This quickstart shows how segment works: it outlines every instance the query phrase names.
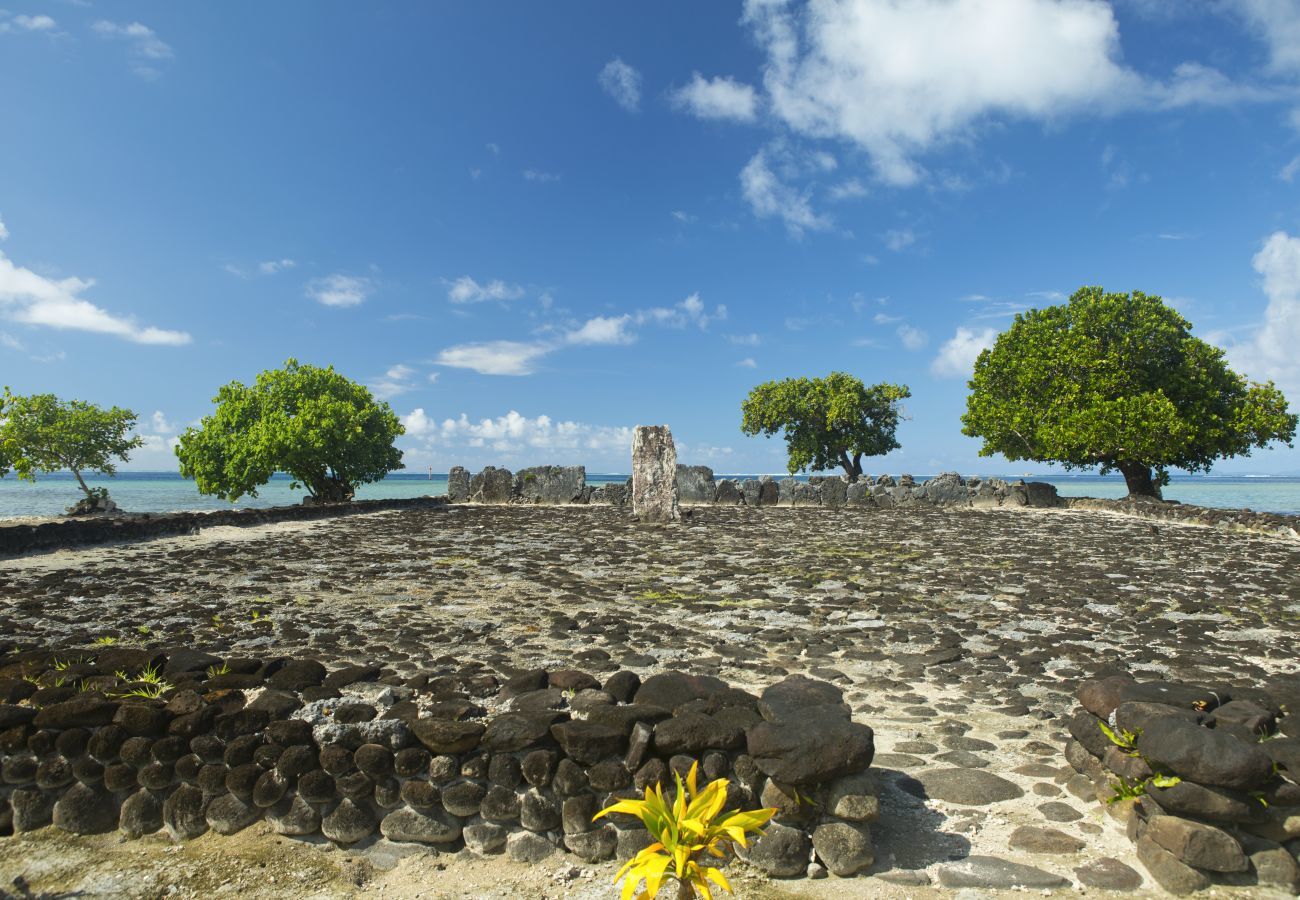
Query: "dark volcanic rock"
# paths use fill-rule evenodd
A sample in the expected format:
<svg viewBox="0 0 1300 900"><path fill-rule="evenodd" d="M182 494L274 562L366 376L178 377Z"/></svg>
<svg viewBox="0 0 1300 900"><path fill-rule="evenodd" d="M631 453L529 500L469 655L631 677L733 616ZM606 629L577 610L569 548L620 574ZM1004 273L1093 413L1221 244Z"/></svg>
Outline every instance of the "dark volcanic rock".
<svg viewBox="0 0 1300 900"><path fill-rule="evenodd" d="M485 728L482 724L473 722L460 722L437 719L418 719L411 726L411 731L424 746L434 753L443 754L463 753L477 748L485 733Z"/></svg>
<svg viewBox="0 0 1300 900"><path fill-rule="evenodd" d="M1033 867L1008 861L997 857L976 855L941 867L938 872L940 883L946 888L972 888L1005 889L1024 888L1049 890L1069 885L1068 879Z"/></svg>
<svg viewBox="0 0 1300 900"><path fill-rule="evenodd" d="M659 722L654 729L654 746L657 753L667 756L680 753L699 754L707 750L733 750L742 748L745 744L745 733L742 728L728 725L711 716L694 713L683 713Z"/></svg>
<svg viewBox="0 0 1300 900"><path fill-rule="evenodd" d="M418 810L409 808L399 809L385 816L379 827L382 834L390 840L401 842L417 842L427 844L451 844L463 835L460 821L438 807Z"/></svg>
<svg viewBox="0 0 1300 900"><path fill-rule="evenodd" d="M624 749L626 738L621 730L589 721L568 721L552 726L551 732L569 757L584 765L592 765L608 756L621 755Z"/></svg>
<svg viewBox="0 0 1300 900"><path fill-rule="evenodd" d="M1265 811L1261 804L1247 793L1196 784L1190 781L1182 781L1172 787L1160 788L1152 785L1147 788L1147 795L1166 813L1218 821L1242 823L1261 820Z"/></svg>
<svg viewBox="0 0 1300 900"><path fill-rule="evenodd" d="M819 783L865 769L870 765L874 752L873 732L869 727L849 721L842 716L837 706L825 705L810 708L797 717L791 717L779 722L761 722L747 731L747 752L764 773L782 783L793 785Z"/></svg>
<svg viewBox="0 0 1300 900"><path fill-rule="evenodd" d="M357 804L345 797L332 812L322 818L321 825L321 833L331 840L341 844L351 844L364 838L373 833L377 825L374 816L365 806Z"/></svg>
<svg viewBox="0 0 1300 900"><path fill-rule="evenodd" d="M1022 797L1025 792L1014 783L981 769L950 768L923 772L916 776L929 797L951 803L969 806L981 806Z"/></svg>
<svg viewBox="0 0 1300 900"><path fill-rule="evenodd" d="M77 696L63 702L43 707L32 720L34 727L61 730L77 727L91 727L111 724L120 704L95 695L86 694Z"/></svg>
<svg viewBox="0 0 1300 900"><path fill-rule="evenodd" d="M169 795L163 805L163 823L170 837L176 841L189 840L200 836L208 830L209 826L206 819L206 799L203 793L198 787L182 785Z"/></svg>
<svg viewBox="0 0 1300 900"><path fill-rule="evenodd" d="M118 824L119 829L129 840L159 831L163 826L163 814L164 798L162 794L142 789L129 796L122 804Z"/></svg>
<svg viewBox="0 0 1300 900"><path fill-rule="evenodd" d="M105 792L77 783L66 790L53 807L53 824L62 830L77 834L97 834L112 831L117 827L119 815L118 807L112 796Z"/></svg>
<svg viewBox="0 0 1300 900"><path fill-rule="evenodd" d="M1247 791L1262 788L1272 776L1272 760L1258 745L1246 743L1235 737L1176 718L1154 719L1136 741L1137 748L1154 767L1200 784Z"/></svg>
<svg viewBox="0 0 1300 900"><path fill-rule="evenodd" d="M811 679L801 675L792 675L764 690L758 702L758 711L766 721L777 722L792 718L800 718L812 707L829 707L835 709L839 716L847 720L850 716L850 710L843 702L841 690L828 682Z"/></svg>
<svg viewBox="0 0 1300 900"><path fill-rule="evenodd" d="M652 676L643 682L634 695L636 703L662 707L671 710L692 700L707 698L711 695L728 687L726 683L716 677L690 675L678 672L668 672Z"/></svg>
<svg viewBox="0 0 1300 900"><path fill-rule="evenodd" d="M763 835L753 842L745 858L772 877L783 878L795 877L804 874L807 867L811 845L809 837L803 830L776 823L770 823L765 827Z"/></svg>

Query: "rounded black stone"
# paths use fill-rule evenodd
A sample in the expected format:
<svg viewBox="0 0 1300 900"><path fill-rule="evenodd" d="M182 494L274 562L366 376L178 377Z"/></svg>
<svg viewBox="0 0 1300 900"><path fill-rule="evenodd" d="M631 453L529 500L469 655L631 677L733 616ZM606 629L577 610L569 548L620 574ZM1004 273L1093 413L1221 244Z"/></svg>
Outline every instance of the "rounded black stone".
<svg viewBox="0 0 1300 900"><path fill-rule="evenodd" d="M136 767L125 763L114 763L105 767L103 773L103 787L110 792L117 792L135 789L139 784Z"/></svg>
<svg viewBox="0 0 1300 900"><path fill-rule="evenodd" d="M318 764L317 755L314 746L297 744L289 747L279 756L276 765L277 771L285 777L292 779L316 768Z"/></svg>
<svg viewBox="0 0 1300 900"><path fill-rule="evenodd" d="M258 779L254 786L252 794L252 801L254 805L263 808L272 806L281 800L287 792L289 787L289 780L275 771L266 771Z"/></svg>
<svg viewBox="0 0 1300 900"><path fill-rule="evenodd" d="M335 721L341 724L356 724L374 720L377 716L377 711L370 705L357 702L341 704L335 711L334 716Z"/></svg>
<svg viewBox="0 0 1300 900"><path fill-rule="evenodd" d="M57 755L44 760L38 767L35 774L36 784L43 789L52 790L64 787L75 780L72 765L67 759Z"/></svg>
<svg viewBox="0 0 1300 900"><path fill-rule="evenodd" d="M119 755L122 761L137 768L144 767L151 759L150 751L152 746L151 739L144 737L129 737L121 744Z"/></svg>
<svg viewBox="0 0 1300 900"><path fill-rule="evenodd" d="M135 838L156 832L163 827L163 817L164 795L147 790L141 790L134 793L123 802L119 815L118 828L128 838Z"/></svg>
<svg viewBox="0 0 1300 900"><path fill-rule="evenodd" d="M253 760L255 763L265 770L274 768L278 762L281 755L284 751L284 747L275 743L267 743L258 747L254 753Z"/></svg>
<svg viewBox="0 0 1300 900"><path fill-rule="evenodd" d="M321 769L313 769L299 777L297 784L297 793L306 802L316 804L326 803L337 798L338 794L334 777Z"/></svg>
<svg viewBox="0 0 1300 900"><path fill-rule="evenodd" d="M189 741L177 736L168 736L155 741L151 748L151 755L154 760L167 764L173 764L180 758L189 752Z"/></svg>
<svg viewBox="0 0 1300 900"><path fill-rule="evenodd" d="M561 796L572 796L587 790L590 784L587 776L582 767L568 758L560 759L553 780L553 785L557 794Z"/></svg>
<svg viewBox="0 0 1300 900"><path fill-rule="evenodd" d="M0 780L9 785L22 785L31 783L34 779L40 764L37 759L31 756L11 756L4 759L0 766Z"/></svg>
<svg viewBox="0 0 1300 900"><path fill-rule="evenodd" d="M247 763L230 769L227 774L225 780L226 789L240 799L246 801L251 800L254 787L262 772L261 768L252 763Z"/></svg>
<svg viewBox="0 0 1300 900"><path fill-rule="evenodd" d="M370 777L359 771L355 771L348 774L336 777L335 782L339 794L346 798L357 801L369 798L374 790L374 782Z"/></svg>
<svg viewBox="0 0 1300 900"><path fill-rule="evenodd" d="M438 786L426 781L410 780L401 784L401 799L409 805L418 808L430 808L439 804L441 795Z"/></svg>
<svg viewBox="0 0 1300 900"><path fill-rule="evenodd" d="M221 760L229 767L235 767L253 762L254 755L261 744L261 739L254 735L244 735L233 739L226 746Z"/></svg>
<svg viewBox="0 0 1300 900"><path fill-rule="evenodd" d="M369 776L376 779L382 778L392 773L394 764L393 755L387 748L377 744L367 743L357 748L353 755L353 761L359 770Z"/></svg>
<svg viewBox="0 0 1300 900"><path fill-rule="evenodd" d="M391 808L398 805L401 801L401 783L395 778L390 776L376 780L373 796L376 804L382 808Z"/></svg>
<svg viewBox="0 0 1300 900"><path fill-rule="evenodd" d="M532 787L541 788L548 787L553 778L558 758L557 754L553 751L547 750L536 750L527 754L522 761L521 770L524 778Z"/></svg>
<svg viewBox="0 0 1300 900"><path fill-rule="evenodd" d="M428 751L421 747L414 747L401 750L396 753L394 759L394 770L397 775L404 777L413 777L424 773L430 761L431 757Z"/></svg>
<svg viewBox="0 0 1300 900"><path fill-rule="evenodd" d="M27 749L36 756L41 757L49 755L55 752L58 732L52 730L44 729L30 734L26 742Z"/></svg>
<svg viewBox="0 0 1300 900"><path fill-rule="evenodd" d="M147 702L122 703L118 709L113 722L121 727L131 736L158 737L165 733L171 717L161 705Z"/></svg>
<svg viewBox="0 0 1300 900"><path fill-rule="evenodd" d="M117 725L107 725L96 730L92 735L87 745L87 751L93 758L106 765L118 759L121 748L129 736Z"/></svg>
<svg viewBox="0 0 1300 900"><path fill-rule="evenodd" d="M149 790L162 791L171 785L174 781L174 764L154 761L141 768L138 774L138 779L141 785Z"/></svg>
<svg viewBox="0 0 1300 900"><path fill-rule="evenodd" d="M190 750L206 763L213 763L222 762L225 748L224 744L218 739L210 735L198 735L190 740Z"/></svg>
<svg viewBox="0 0 1300 900"><path fill-rule="evenodd" d="M443 804L446 809L454 815L466 817L476 814L483 799L487 792L484 786L476 782L467 780L457 782L443 787L441 791Z"/></svg>
<svg viewBox="0 0 1300 900"><path fill-rule="evenodd" d="M84 728L72 728L59 734L55 741L56 749L61 755L70 760L75 760L85 754L90 740L91 734L89 730Z"/></svg>
<svg viewBox="0 0 1300 900"><path fill-rule="evenodd" d="M321 766L326 772L336 776L346 774L354 769L353 753L338 743L327 744L321 749L319 757Z"/></svg>
<svg viewBox="0 0 1300 900"><path fill-rule="evenodd" d="M177 778L184 782L194 782L204 762L195 754L191 753L183 756L177 760L174 768Z"/></svg>
<svg viewBox="0 0 1300 900"><path fill-rule="evenodd" d="M53 822L56 827L75 834L98 834L114 830L117 826L119 815L117 806L111 795L76 782L65 791L54 805Z"/></svg>
<svg viewBox="0 0 1300 900"><path fill-rule="evenodd" d="M103 781L104 773L104 765L88 755L79 758L73 764L73 772L76 779L84 784L91 785L97 784Z"/></svg>
<svg viewBox="0 0 1300 900"><path fill-rule="evenodd" d="M216 796L227 792L225 781L229 770L225 765L218 763L210 763L204 765L200 770L196 779L196 784L206 796Z"/></svg>
<svg viewBox="0 0 1300 900"><path fill-rule="evenodd" d="M288 747L299 745L310 745L313 741L311 726L303 720L291 719L271 722L266 729L266 736L272 741L283 746Z"/></svg>

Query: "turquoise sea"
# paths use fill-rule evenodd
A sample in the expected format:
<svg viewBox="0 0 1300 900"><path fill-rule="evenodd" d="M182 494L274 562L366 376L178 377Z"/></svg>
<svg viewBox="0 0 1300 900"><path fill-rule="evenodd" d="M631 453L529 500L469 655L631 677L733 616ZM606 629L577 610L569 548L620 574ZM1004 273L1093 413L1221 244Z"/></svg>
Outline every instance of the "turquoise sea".
<svg viewBox="0 0 1300 900"><path fill-rule="evenodd" d="M184 510L204 510L296 504L302 500L302 490L290 490L288 476L277 476L253 498L245 498L234 504L200 495L192 481L187 481L174 472L121 472L114 478L87 477L90 486L106 486L119 506L127 512L162 512ZM1176 477L1165 492L1166 498L1194 505L1296 514L1300 514L1300 477L1262 476L1218 476ZM12 474L0 480L0 519L36 516L58 516L81 495L72 475L60 473L41 477L34 483L18 481ZM445 495L447 482L446 474L392 473L381 482L360 487L357 498L364 499ZM1090 475L1064 476L1054 473L1041 476L1000 476L1050 482L1065 496L1122 497L1126 492L1122 478ZM622 482L627 475L588 473L588 483ZM720 474L716 477L755 478L754 474Z"/></svg>

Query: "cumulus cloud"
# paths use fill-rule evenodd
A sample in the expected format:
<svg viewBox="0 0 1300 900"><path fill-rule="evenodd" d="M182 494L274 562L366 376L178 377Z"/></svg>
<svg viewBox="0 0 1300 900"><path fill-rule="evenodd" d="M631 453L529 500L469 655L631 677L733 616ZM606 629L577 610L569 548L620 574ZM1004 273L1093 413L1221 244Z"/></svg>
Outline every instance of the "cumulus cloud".
<svg viewBox="0 0 1300 900"><path fill-rule="evenodd" d="M974 361L984 349L992 347L998 332L992 328L977 329L961 326L956 329L955 335L941 346L930 367L933 374L940 377L969 378L973 372Z"/></svg>
<svg viewBox="0 0 1300 900"><path fill-rule="evenodd" d="M637 325L651 323L676 328L682 328L692 324L703 330L707 329L710 323L727 319L728 312L725 305L718 304L712 313L708 312L698 293L693 293L679 303L671 307L657 307L638 311L632 318Z"/></svg>
<svg viewBox="0 0 1300 900"><path fill-rule="evenodd" d="M333 307L349 307L359 305L367 300L374 290L374 283L368 278L345 275L340 273L336 273L310 281L306 287L306 296L323 305Z"/></svg>
<svg viewBox="0 0 1300 900"><path fill-rule="evenodd" d="M705 78L696 71L687 85L672 92L670 99L675 107L703 119L751 122L757 117L758 99L755 89L751 86L728 77Z"/></svg>
<svg viewBox="0 0 1300 900"><path fill-rule="evenodd" d="M523 296L524 292L523 288L516 284L508 284L498 279L491 280L482 285L470 276L463 276L450 283L448 291L448 299L457 304L469 304L492 300L499 301L507 301L517 299Z"/></svg>
<svg viewBox="0 0 1300 900"><path fill-rule="evenodd" d="M770 167L765 150L761 151L752 157L739 175L743 195L755 214L761 218L777 217L781 219L792 236L799 237L807 230L823 230L830 227L830 219L813 211L808 194L784 183Z"/></svg>
<svg viewBox="0 0 1300 900"><path fill-rule="evenodd" d="M1235 364L1254 378L1275 380L1279 385L1294 391L1300 389L1300 366L1294 349L1300 345L1300 238L1278 230L1268 238L1251 262L1255 270L1262 278L1262 286L1268 301L1263 323L1248 343L1232 348L1230 352Z"/></svg>
<svg viewBox="0 0 1300 900"><path fill-rule="evenodd" d="M525 451L532 457L539 451L562 452L566 451L621 452L631 449L632 429L627 426L605 426L566 420L557 421L545 414L530 418L512 410L502 417L471 420L464 412L457 418L449 418L439 421L427 414L423 408L417 408L401 419L408 435L426 446L487 448L504 457Z"/></svg>
<svg viewBox="0 0 1300 900"><path fill-rule="evenodd" d="M18 15L12 19L12 24L25 31L41 32L53 30L57 24L50 16L41 14L36 16Z"/></svg>
<svg viewBox="0 0 1300 900"><path fill-rule="evenodd" d="M566 343L580 345L613 345L628 344L635 341L635 336L629 333L627 329L632 320L631 316L626 314L618 317L595 317L590 319L580 327L568 332L565 337Z"/></svg>
<svg viewBox="0 0 1300 900"><path fill-rule="evenodd" d="M1232 4L1246 20L1249 25L1270 49L1270 67L1275 71L1283 73L1300 72L1300 7L1291 0L1231 0Z"/></svg>
<svg viewBox="0 0 1300 900"><path fill-rule="evenodd" d="M1110 4L1086 0L814 0L798 6L779 0L747 0L744 19L767 56L763 81L775 116L800 135L845 140L866 150L880 179L894 185L914 185L924 174L917 157L936 146L968 136L984 122L997 117L1048 122L1074 114L1106 114L1129 108L1170 108L1196 103L1231 102L1259 94L1234 84L1214 70L1192 62L1179 66L1166 82L1147 79L1122 64L1118 25ZM1238 0L1248 6L1289 6L1289 0Z"/></svg>
<svg viewBox="0 0 1300 900"><path fill-rule="evenodd" d="M450 347L440 352L436 360L439 365L469 369L480 374L519 376L534 374L538 362L554 348L546 343L500 340L466 344Z"/></svg>
<svg viewBox="0 0 1300 900"><path fill-rule="evenodd" d="M190 343L192 337L188 333L139 325L133 319L113 314L91 303L81 296L95 284L94 280L71 277L59 280L47 278L12 262L4 253L0 252L0 317L21 324L108 334L141 344L181 345Z"/></svg>
<svg viewBox="0 0 1300 900"><path fill-rule="evenodd" d="M415 387L414 377L418 373L412 368L402 364L398 364L389 368L382 378L376 380L368 385L373 395L379 400L387 400L408 392Z"/></svg>
<svg viewBox="0 0 1300 900"><path fill-rule="evenodd" d="M633 112L638 111L641 94L641 75L637 70L619 58L615 58L608 62L601 70L596 79L604 91L626 110Z"/></svg>

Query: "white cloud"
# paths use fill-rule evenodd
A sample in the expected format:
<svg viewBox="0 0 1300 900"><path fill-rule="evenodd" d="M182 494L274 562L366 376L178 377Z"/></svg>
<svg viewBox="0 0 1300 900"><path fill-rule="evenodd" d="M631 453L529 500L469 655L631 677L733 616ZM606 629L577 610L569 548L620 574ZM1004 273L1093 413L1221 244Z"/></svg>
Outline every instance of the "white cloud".
<svg viewBox="0 0 1300 900"><path fill-rule="evenodd" d="M688 224L695 222L697 217L681 210L675 210L671 212L672 217L681 223Z"/></svg>
<svg viewBox="0 0 1300 900"><path fill-rule="evenodd" d="M131 67L136 74L145 78L153 78L161 74L156 64L171 60L174 56L173 49L150 28L138 22L122 24L101 20L92 25L94 31L104 38L128 41L131 56L138 61Z"/></svg>
<svg viewBox="0 0 1300 900"><path fill-rule="evenodd" d="M401 419L408 436L418 439L424 446L487 448L506 456L521 452L534 456L536 451L605 452L626 452L631 448L632 428L625 426L608 426L569 421L557 421L546 415L530 418L512 410L503 416L473 421L465 414L439 422L427 414L423 408L417 408Z"/></svg>
<svg viewBox="0 0 1300 900"><path fill-rule="evenodd" d="M752 157L740 174L743 195L759 218L778 217L782 219L791 235L797 237L801 236L805 230L824 230L830 226L830 220L812 210L808 195L782 182L769 166L764 150Z"/></svg>
<svg viewBox="0 0 1300 900"><path fill-rule="evenodd" d="M620 59L616 57L603 67L597 77L598 82L602 89L626 110L633 112L638 111L641 94L641 75L637 70Z"/></svg>
<svg viewBox="0 0 1300 900"><path fill-rule="evenodd" d="M0 317L23 324L114 335L140 344L181 345L190 343L191 337L188 333L138 325L128 317L116 316L84 299L81 295L95 284L94 280L71 277L59 280L50 279L15 264L4 254L0 252Z"/></svg>
<svg viewBox="0 0 1300 900"><path fill-rule="evenodd" d="M480 284L470 276L462 276L451 283L448 292L448 297L453 303L460 304L476 303L490 300L505 301L517 299L523 296L524 292L523 288L516 284L508 284L498 279L494 279L484 284Z"/></svg>
<svg viewBox="0 0 1300 900"><path fill-rule="evenodd" d="M1293 182L1297 173L1300 173L1300 155L1297 155L1283 167L1279 174L1279 178L1288 183ZM3 237L3 223L0 223L0 237Z"/></svg>
<svg viewBox="0 0 1300 900"><path fill-rule="evenodd" d="M928 342L928 334L922 330L906 324L902 324L897 328L897 333L905 349L912 351L916 351L922 349Z"/></svg>
<svg viewBox="0 0 1300 900"><path fill-rule="evenodd" d="M975 361L982 350L992 347L998 332L992 328L977 330L962 326L957 328L954 336L942 345L930 367L933 374L940 377L950 377L969 378L972 373Z"/></svg>
<svg viewBox="0 0 1300 900"><path fill-rule="evenodd" d="M1245 18L1248 23L1270 48L1270 67L1278 72L1291 72L1300 71L1300 7L1292 0L1232 0L1233 4Z"/></svg>
<svg viewBox="0 0 1300 900"><path fill-rule="evenodd" d="M832 187L827 194L832 201L840 201L860 198L866 196L868 191L865 185L857 178L851 178Z"/></svg>
<svg viewBox="0 0 1300 900"><path fill-rule="evenodd" d="M751 356L738 361L735 365L739 367L752 369L757 368L757 363Z"/></svg>
<svg viewBox="0 0 1300 900"><path fill-rule="evenodd" d="M20 341L9 334L4 332L0 332L0 345L8 349L20 352L25 350L24 346Z"/></svg>
<svg viewBox="0 0 1300 900"><path fill-rule="evenodd" d="M296 262L291 259L281 259L279 260L271 260L260 262L257 267L260 274L266 275L270 275L296 267Z"/></svg>
<svg viewBox="0 0 1300 900"><path fill-rule="evenodd" d="M412 368L402 363L391 367L386 371L383 377L368 385L373 395L379 400L387 400L415 389L414 377L418 373ZM430 377L430 381L437 379L436 374Z"/></svg>
<svg viewBox="0 0 1300 900"><path fill-rule="evenodd" d="M917 238L914 232L909 228L888 230L883 237L884 242L888 249L894 252L898 252L915 243Z"/></svg>
<svg viewBox="0 0 1300 900"><path fill-rule="evenodd" d="M158 434L170 434L176 430L173 424L169 422L162 411L155 410L150 419L150 427L153 433Z"/></svg>
<svg viewBox="0 0 1300 900"><path fill-rule="evenodd" d="M12 22L20 28L29 31L49 31L55 29L57 22L47 15L38 15L34 16L22 15L18 15L13 18Z"/></svg>
<svg viewBox="0 0 1300 900"><path fill-rule="evenodd" d="M550 183L559 181L561 177L560 175L530 168L523 171L522 175L525 180L538 183Z"/></svg>
<svg viewBox="0 0 1300 900"><path fill-rule="evenodd" d="M759 346L761 342L760 336L756 333L749 333L745 334L737 334L727 335L727 340L734 345L743 346Z"/></svg>
<svg viewBox="0 0 1300 900"><path fill-rule="evenodd" d="M1271 379L1291 391L1300 390L1300 365L1294 349L1300 345L1300 238L1278 230L1268 238L1252 261L1254 269L1262 276L1264 293L1269 300L1262 325L1249 343L1232 348L1230 352L1239 368L1260 379Z"/></svg>
<svg viewBox="0 0 1300 900"><path fill-rule="evenodd" d="M740 122L751 122L757 117L758 97L753 87L728 77L716 77L708 80L695 71L689 84L671 93L670 98L674 106L702 119L725 120Z"/></svg>
<svg viewBox="0 0 1300 900"><path fill-rule="evenodd" d="M9 232L2 218L0 218L0 241L6 240L9 236Z"/></svg>
<svg viewBox="0 0 1300 900"><path fill-rule="evenodd" d="M374 291L374 284L370 279L337 273L309 281L306 287L306 296L326 306L337 307L351 307L365 302Z"/></svg>
<svg viewBox="0 0 1300 900"><path fill-rule="evenodd" d="M774 114L799 135L846 140L868 151L879 179L898 186L916 183L925 174L916 157L937 146L967 137L991 118L1005 118L1048 122L1079 113L1106 114L1129 108L1170 108L1195 103L1235 102L1260 93L1237 86L1212 69L1191 62L1178 67L1167 82L1150 81L1122 64L1118 23L1109 4L1092 0L818 0L796 7L781 0L747 0L744 18L767 55L764 82ZM1291 0L1238 0L1248 6L1292 7Z"/></svg>
<svg viewBox="0 0 1300 900"><path fill-rule="evenodd" d="M876 324L883 325L887 325L897 323L903 321L903 317L894 315L887 314L882 312L878 312L873 316L873 320Z"/></svg>
<svg viewBox="0 0 1300 900"><path fill-rule="evenodd" d="M711 322L725 320L728 314L726 306L719 304L712 314L708 313L698 293L693 293L679 303L671 307L658 307L638 311L633 317L635 324L640 325L649 323L678 328L682 328L689 324L694 324L702 330L706 330Z"/></svg>
<svg viewBox="0 0 1300 900"><path fill-rule="evenodd" d="M480 374L521 376L533 374L540 359L552 350L553 346L543 343L500 340L454 346L441 351L436 360L439 365L469 369Z"/></svg>
<svg viewBox="0 0 1300 900"><path fill-rule="evenodd" d="M627 328L632 319L629 314L616 317L595 317L590 319L579 328L569 332L565 338L567 343L581 345L612 345L629 344L635 341L635 336L628 333Z"/></svg>

